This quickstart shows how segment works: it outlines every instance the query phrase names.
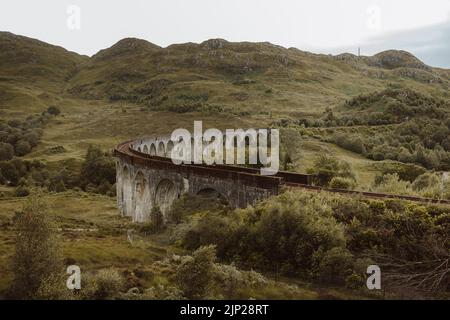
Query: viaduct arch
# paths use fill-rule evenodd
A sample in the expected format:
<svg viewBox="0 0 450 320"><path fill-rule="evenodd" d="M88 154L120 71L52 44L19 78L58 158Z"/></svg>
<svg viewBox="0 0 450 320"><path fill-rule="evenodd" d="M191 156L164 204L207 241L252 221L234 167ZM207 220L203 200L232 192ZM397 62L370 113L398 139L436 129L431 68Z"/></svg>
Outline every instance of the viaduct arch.
<svg viewBox="0 0 450 320"><path fill-rule="evenodd" d="M174 200L185 194L195 195L200 194L217 198L227 203L233 208L242 208L253 204L270 196L278 194L282 183L288 181L305 184L309 184L309 175L304 175L281 172L274 176L261 176L258 169L224 165L209 165L185 164L175 165L170 158L173 143L169 137L148 137L122 143L115 148L114 153L116 160L116 172L117 202L121 215L130 216L136 222L143 222L149 220L151 211L155 207L159 207L165 220Z"/></svg>
<svg viewBox="0 0 450 320"><path fill-rule="evenodd" d="M423 198L412 196L379 193L318 187L311 184L312 176L308 175L281 171L272 176L262 176L259 169L226 165L174 164L170 158L173 145L169 137L148 137L121 143L115 148L114 153L116 160L116 174L117 202L121 215L131 217L134 222L144 222L150 219L150 214L153 208L159 207L165 220L174 200L185 194L197 195L201 194L216 197L228 203L231 208L242 208L279 193L282 187L302 188L312 191L319 191L323 190L345 194L375 198L391 198L430 203L438 203L450 205L450 200Z"/></svg>

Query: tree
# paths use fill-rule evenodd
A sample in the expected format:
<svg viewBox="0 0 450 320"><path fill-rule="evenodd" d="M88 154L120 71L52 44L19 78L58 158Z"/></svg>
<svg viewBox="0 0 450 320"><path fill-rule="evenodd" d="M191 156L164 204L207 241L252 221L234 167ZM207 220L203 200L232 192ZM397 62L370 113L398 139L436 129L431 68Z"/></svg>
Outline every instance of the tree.
<svg viewBox="0 0 450 320"><path fill-rule="evenodd" d="M333 177L341 177L350 179L355 180L355 176L351 167L350 164L344 161L340 161L336 158L325 154L321 154L314 162L312 168L307 171L316 175L314 179L316 184L324 186L328 186Z"/></svg>
<svg viewBox="0 0 450 320"><path fill-rule="evenodd" d="M26 133L23 137L23 139L29 143L31 147L36 147L39 141L39 135L37 132L33 131L32 131L28 133Z"/></svg>
<svg viewBox="0 0 450 320"><path fill-rule="evenodd" d="M114 161L111 157L106 155L97 147L89 146L85 158L81 172L81 177L85 182L94 184L98 186L105 180L111 184L115 184L115 165Z"/></svg>
<svg viewBox="0 0 450 320"><path fill-rule="evenodd" d="M28 141L24 140L20 140L16 143L15 147L15 151L18 156L23 156L30 152L31 150L31 146Z"/></svg>
<svg viewBox="0 0 450 320"><path fill-rule="evenodd" d="M399 162L408 163L413 162L413 156L406 148L402 147L399 149L401 150L398 156L398 160Z"/></svg>
<svg viewBox="0 0 450 320"><path fill-rule="evenodd" d="M8 143L6 143L0 142L0 161L10 160L13 158L14 154L14 149L12 145Z"/></svg>
<svg viewBox="0 0 450 320"><path fill-rule="evenodd" d="M426 157L424 148L420 145L419 145L416 150L415 156L416 162L425 166L426 166Z"/></svg>
<svg viewBox="0 0 450 320"><path fill-rule="evenodd" d="M339 161L335 157L326 155L327 154L322 154L313 162L313 168L311 169L312 173L316 174L316 183L320 185L328 185L328 184L334 176L336 176L339 170Z"/></svg>
<svg viewBox="0 0 450 320"><path fill-rule="evenodd" d="M57 298L63 297L63 288L65 284L63 277L64 273L59 246L55 237L55 228L46 211L46 205L39 193L36 193L29 198L25 204L22 211L15 216L16 242L15 252L13 258L13 266L14 278L12 286L12 294L15 298L22 299L34 299Z"/></svg>
<svg viewBox="0 0 450 320"><path fill-rule="evenodd" d="M15 185L16 185L19 179L19 172L11 161L7 161L9 162L0 162L0 170L2 174L3 178L5 178L10 184Z"/></svg>

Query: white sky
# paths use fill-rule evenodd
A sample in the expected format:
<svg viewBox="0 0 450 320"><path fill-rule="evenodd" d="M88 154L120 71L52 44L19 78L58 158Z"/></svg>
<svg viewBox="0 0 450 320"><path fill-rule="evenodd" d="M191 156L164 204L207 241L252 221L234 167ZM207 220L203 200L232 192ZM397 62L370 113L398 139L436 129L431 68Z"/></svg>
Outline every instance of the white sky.
<svg viewBox="0 0 450 320"><path fill-rule="evenodd" d="M450 67L450 44L442 43L450 38L450 0L287 0L129 0L125 1L103 0L0 0L0 30L36 38L84 54L91 55L125 37L135 37L144 39L161 46L185 42L200 42L212 38L223 38L230 41L267 41L287 47L296 47L303 50L336 54L345 50L355 53L360 45L362 54L371 54L388 49L406 49L432 65ZM75 4L80 10L79 29L69 28L67 8ZM434 43L429 43L429 34L422 40L419 50L410 42L400 41L397 48L395 35L412 39L424 37L423 28L432 33Z"/></svg>

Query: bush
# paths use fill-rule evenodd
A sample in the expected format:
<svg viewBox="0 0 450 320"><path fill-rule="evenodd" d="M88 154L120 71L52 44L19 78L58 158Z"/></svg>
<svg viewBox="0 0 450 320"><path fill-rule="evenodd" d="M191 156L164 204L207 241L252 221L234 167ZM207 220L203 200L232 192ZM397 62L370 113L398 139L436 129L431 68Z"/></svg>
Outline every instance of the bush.
<svg viewBox="0 0 450 320"><path fill-rule="evenodd" d="M297 276L306 281L314 280L324 284L343 285L353 289L364 289L367 265L376 264L381 266L385 275L392 271L393 266L402 265L395 273L405 279L414 274L424 274L433 270L448 259L448 235L449 221L448 207L435 205L429 206L396 199L380 200L362 199L322 192L318 194L293 191L288 191L258 204L253 208L239 209L228 213L202 212L189 222L181 225L185 231L182 243L185 247L194 249L209 244L216 244L218 257L228 262L232 262L241 268L272 272L274 275ZM227 298L234 298L239 295L239 291L245 278L242 273L232 266L220 268L216 265L214 279ZM196 280L192 279L193 275L198 273L195 268L186 268L184 274L191 274L185 278L187 288L196 287ZM381 185L390 185L390 188L397 188L398 176L389 175L380 181ZM202 289L200 294L189 293L190 297L211 296L210 290ZM448 280L446 275L440 282L439 290L445 289L445 284ZM194 264L192 256L185 261L190 267ZM383 280L388 287L388 276Z"/></svg>
<svg viewBox="0 0 450 320"><path fill-rule="evenodd" d="M158 206L154 206L156 207L153 207L150 213L150 221L147 222L143 224L139 227L139 231L141 232L150 233L156 233L160 231L164 228L164 218L162 213Z"/></svg>
<svg viewBox="0 0 450 320"><path fill-rule="evenodd" d="M413 164L406 164L394 161L387 161L382 163L377 163L376 166L378 168L382 171L382 174L394 174L394 173L398 174L399 178L402 180L413 182L417 177L426 172L426 169L420 166Z"/></svg>
<svg viewBox="0 0 450 320"><path fill-rule="evenodd" d="M29 189L25 186L19 186L15 189L14 194L17 197L25 197L29 195L30 193Z"/></svg>
<svg viewBox="0 0 450 320"><path fill-rule="evenodd" d="M19 172L14 164L10 161L6 162L0 162L0 170L3 177L5 179L12 185L14 186L17 184L20 177Z"/></svg>
<svg viewBox="0 0 450 320"><path fill-rule="evenodd" d="M31 146L29 142L25 140L20 140L16 143L15 147L15 151L16 155L21 156L25 155L31 151Z"/></svg>
<svg viewBox="0 0 450 320"><path fill-rule="evenodd" d="M388 174L381 176L376 177L375 182L373 188L374 191L378 192L396 194L410 195L415 194L411 188L411 182L407 181L400 180L398 174L394 173L395 174Z"/></svg>
<svg viewBox="0 0 450 320"><path fill-rule="evenodd" d="M210 291L210 287L213 277L214 264L216 257L215 246L204 246L195 251L192 256L185 257L184 261L178 266L176 274L178 283L185 296L190 299L201 299L207 297Z"/></svg>
<svg viewBox="0 0 450 320"><path fill-rule="evenodd" d="M23 140L27 141L30 145L32 147L36 147L39 142L39 138L40 140L39 134L33 131L28 133L23 136Z"/></svg>
<svg viewBox="0 0 450 320"><path fill-rule="evenodd" d="M355 180L355 176L351 167L349 163L339 160L333 156L330 156L325 154L321 154L313 163L313 167L307 171L315 175L314 180L315 184L323 186L328 186L331 180L335 177L349 178L350 179Z"/></svg>
<svg viewBox="0 0 450 320"><path fill-rule="evenodd" d="M332 215L331 207L323 204L321 199L310 195L288 192L256 205L256 208L248 208L244 210L238 210L233 214L226 217L216 217L209 215L205 217L192 227L185 237L183 243L191 247L209 244L217 244L219 256L223 258L237 260L245 267L257 268L261 270L273 271L287 275L298 275L310 279L314 253L318 250L328 250L334 247L345 247L344 225L339 224Z"/></svg>
<svg viewBox="0 0 450 320"><path fill-rule="evenodd" d="M61 112L59 108L55 106L49 106L47 109L47 113L49 113L51 115L55 115L55 116L60 114Z"/></svg>
<svg viewBox="0 0 450 320"><path fill-rule="evenodd" d="M160 231L163 227L164 223L164 218L162 213L159 207L157 206L156 206L152 208L150 215L151 221L156 229Z"/></svg>
<svg viewBox="0 0 450 320"><path fill-rule="evenodd" d="M332 141L339 146L345 149L355 152L355 153L364 154L366 153L366 149L363 140L359 135L338 134L332 137Z"/></svg>
<svg viewBox="0 0 450 320"><path fill-rule="evenodd" d="M333 177L330 182L329 185L330 188L343 189L345 189L349 190L354 189L355 185L355 182L352 180L347 178L339 177Z"/></svg>
<svg viewBox="0 0 450 320"><path fill-rule="evenodd" d="M15 227L17 231L15 252L13 258L13 266L14 278L11 291L13 296L20 299L41 299L43 294L46 296L53 296L61 292L58 288L65 285L65 281L62 279L63 271L62 261L59 246L55 238L55 228L52 222L50 221L46 211L46 205L40 194L34 194L25 204L22 211L16 215L14 219ZM55 289L53 293L48 291Z"/></svg>
<svg viewBox="0 0 450 320"><path fill-rule="evenodd" d="M113 269L103 269L94 274L95 275L90 274L86 275L83 286L81 290L81 294L84 299L93 299L97 300L106 299L113 299L119 296L121 291L124 287L125 281L123 277L117 270Z"/></svg>
<svg viewBox="0 0 450 320"><path fill-rule="evenodd" d="M440 187L441 179L437 174L427 172L417 177L412 184L412 189L416 191L420 191L424 189L436 186Z"/></svg>
<svg viewBox="0 0 450 320"><path fill-rule="evenodd" d="M14 149L12 145L8 143L0 142L0 161L10 160L13 158L14 154Z"/></svg>
<svg viewBox="0 0 450 320"><path fill-rule="evenodd" d="M114 160L111 156L106 153L102 152L98 147L90 146L89 145L81 171L80 177L84 182L85 186L90 183L96 186L98 186L106 181L111 185L115 183L115 164Z"/></svg>
<svg viewBox="0 0 450 320"><path fill-rule="evenodd" d="M340 285L344 284L347 277L352 274L353 264L353 255L345 248L339 247L335 247L327 251L319 250L314 254L314 259L315 267L314 269L316 278L321 282L329 284L333 284Z"/></svg>
<svg viewBox="0 0 450 320"><path fill-rule="evenodd" d="M185 299L183 295L183 293L179 288L172 286L156 285L158 286L153 286L145 290L143 294L142 293L142 298L146 300L180 300Z"/></svg>

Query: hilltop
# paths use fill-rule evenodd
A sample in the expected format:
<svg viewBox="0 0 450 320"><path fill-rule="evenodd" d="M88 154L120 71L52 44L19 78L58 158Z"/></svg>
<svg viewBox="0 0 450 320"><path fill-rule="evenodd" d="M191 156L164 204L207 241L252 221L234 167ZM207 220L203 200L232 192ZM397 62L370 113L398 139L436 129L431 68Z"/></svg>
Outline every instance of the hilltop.
<svg viewBox="0 0 450 320"><path fill-rule="evenodd" d="M63 98L115 101L138 104L151 110L182 112L196 111L221 112L243 115L250 113L265 115L275 112L282 117L295 117L323 112L326 107L334 107L355 96L381 90L391 83L401 84L422 92L429 93L447 98L450 81L449 71L428 66L408 52L392 50L382 52L371 57L358 57L347 53L335 56L308 53L294 48L286 48L269 43L231 42L221 39L212 39L199 43L176 44L163 48L144 40L133 38L125 38L89 58L37 40L2 32L0 36L0 87L2 91L0 98L1 109L27 108L31 105L43 106L60 102Z"/></svg>
<svg viewBox="0 0 450 320"><path fill-rule="evenodd" d="M168 110L182 112L204 110L228 110L241 112L277 112L293 116L303 113L322 111L325 106L331 107L354 95L382 89L389 82L405 83L423 91L447 91L450 82L446 74L426 65L408 52L391 50L380 53L372 57L358 57L349 55L331 56L321 55L304 52L294 48L285 48L268 43L231 42L221 39L212 39L198 44L192 43L178 44L162 48L148 42L136 39L125 39L95 55L90 60L72 79L69 90L71 94L85 98L119 100L137 103L148 107L152 110Z"/></svg>
<svg viewBox="0 0 450 320"><path fill-rule="evenodd" d="M48 44L39 40L17 35L7 32L0 32L0 105L1 109L14 109L19 108L22 112L28 110L38 111L50 104L56 103L65 89L65 87L71 76L75 74L79 68L88 58L60 47Z"/></svg>

